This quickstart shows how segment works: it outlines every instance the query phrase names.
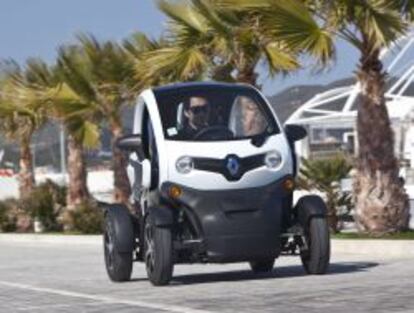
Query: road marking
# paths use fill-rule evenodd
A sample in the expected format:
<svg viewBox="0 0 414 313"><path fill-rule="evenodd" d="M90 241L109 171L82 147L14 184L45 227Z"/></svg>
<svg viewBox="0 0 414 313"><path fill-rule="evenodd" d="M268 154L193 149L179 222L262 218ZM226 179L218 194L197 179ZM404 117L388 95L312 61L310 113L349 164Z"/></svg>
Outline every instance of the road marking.
<svg viewBox="0 0 414 313"><path fill-rule="evenodd" d="M44 304L46 305L32 306L19 307L15 310L19 310L17 311L22 312L28 311L30 312L34 310L49 310L53 309L56 313L56 309L62 309L64 308L69 309L74 306L72 305L74 304ZM96 302L94 303L82 303L83 306L88 307L97 306L101 306L102 304L103 303Z"/></svg>
<svg viewBox="0 0 414 313"><path fill-rule="evenodd" d="M0 285L15 288L29 290L37 292L41 292L63 296L79 298L91 300L98 301L111 304L121 304L138 307L159 310L170 312L183 313L212 313L212 312L203 310L199 310L180 306L152 303L140 301L135 301L120 299L98 295L94 295L64 290L46 288L42 287L38 287L29 285L4 281L0 281Z"/></svg>

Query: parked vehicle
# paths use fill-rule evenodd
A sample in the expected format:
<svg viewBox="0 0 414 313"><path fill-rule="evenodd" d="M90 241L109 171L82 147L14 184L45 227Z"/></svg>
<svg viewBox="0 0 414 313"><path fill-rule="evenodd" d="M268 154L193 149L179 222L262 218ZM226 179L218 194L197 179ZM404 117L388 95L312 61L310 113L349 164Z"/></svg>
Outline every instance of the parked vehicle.
<svg viewBox="0 0 414 313"><path fill-rule="evenodd" d="M249 85L216 83L185 83L145 90L140 96L136 104L133 134L122 137L117 146L130 154L129 173L133 188L134 213L119 204L108 205L105 212L104 247L106 268L110 279L117 282L130 280L134 260L144 262L149 280L155 285L167 285L172 278L174 265L179 263L210 262L215 263L248 262L255 273L272 271L276 258L284 252L299 251L306 272L310 274L323 274L327 271L330 255L330 242L324 202L317 196L304 196L293 206L292 197L296 172L296 158L294 150L294 142L306 137L306 131L299 126L291 125L282 127L270 105L259 91Z"/></svg>

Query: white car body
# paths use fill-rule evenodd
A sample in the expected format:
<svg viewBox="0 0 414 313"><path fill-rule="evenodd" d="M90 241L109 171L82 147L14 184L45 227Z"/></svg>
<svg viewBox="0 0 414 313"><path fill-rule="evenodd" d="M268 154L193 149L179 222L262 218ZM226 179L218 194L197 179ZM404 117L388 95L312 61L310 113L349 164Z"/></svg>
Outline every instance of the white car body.
<svg viewBox="0 0 414 313"><path fill-rule="evenodd" d="M250 139L231 141L208 142L176 141L166 139L164 133L157 101L152 89L147 89L141 93L135 107L133 134L141 134L144 108L148 109L149 117L153 123L156 145L159 155L159 187L166 181L201 190L212 190L241 189L266 185L287 175L293 175L293 164L291 151L286 137L274 111L266 100L266 103L280 130L278 134L271 135L262 146L257 147L249 143ZM264 165L248 172L238 181L229 181L221 174L194 169L191 173L185 174L179 173L176 168L176 161L183 156L196 157L202 157L222 159L229 155L236 155L241 158L274 151L279 152L282 158L281 165L275 169L268 168ZM147 187L150 183L150 165L144 164L143 185ZM130 180L134 182L134 171L131 164L128 169ZM137 161L136 155L131 154L131 161Z"/></svg>

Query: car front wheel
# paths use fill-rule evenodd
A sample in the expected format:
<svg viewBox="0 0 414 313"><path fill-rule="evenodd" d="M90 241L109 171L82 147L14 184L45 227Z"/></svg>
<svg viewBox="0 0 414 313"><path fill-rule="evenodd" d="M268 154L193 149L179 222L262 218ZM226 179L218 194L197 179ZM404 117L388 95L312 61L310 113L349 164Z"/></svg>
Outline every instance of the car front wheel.
<svg viewBox="0 0 414 313"><path fill-rule="evenodd" d="M120 282L129 281L131 276L133 265L133 252L120 252L116 244L114 226L114 221L112 215L108 214L105 219L104 236L104 253L106 269L109 277L112 281L116 282Z"/></svg>
<svg viewBox="0 0 414 313"><path fill-rule="evenodd" d="M330 255L330 240L329 229L326 217L314 217L310 219L309 224L305 231L306 249L301 250L301 255L302 263L306 272L309 274L322 274L326 273L329 265Z"/></svg>
<svg viewBox="0 0 414 313"><path fill-rule="evenodd" d="M144 232L144 257L147 274L150 281L153 285L158 286L166 285L171 281L173 270L173 249L171 228L157 227L154 222L153 218L149 215L146 220Z"/></svg>

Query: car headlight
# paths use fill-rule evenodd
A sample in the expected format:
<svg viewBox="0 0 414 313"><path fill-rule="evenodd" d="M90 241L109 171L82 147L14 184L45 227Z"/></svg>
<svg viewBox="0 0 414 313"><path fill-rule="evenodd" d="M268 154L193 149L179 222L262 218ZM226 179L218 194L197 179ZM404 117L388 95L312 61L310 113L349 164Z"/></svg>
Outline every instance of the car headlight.
<svg viewBox="0 0 414 313"><path fill-rule="evenodd" d="M178 172L182 174L186 174L190 173L193 169L194 167L194 163L192 158L188 156L184 156L184 157L179 158L176 163L176 168Z"/></svg>
<svg viewBox="0 0 414 313"><path fill-rule="evenodd" d="M273 169L279 168L282 162L282 158L281 154L277 151L269 151L265 156L265 163L268 168Z"/></svg>

